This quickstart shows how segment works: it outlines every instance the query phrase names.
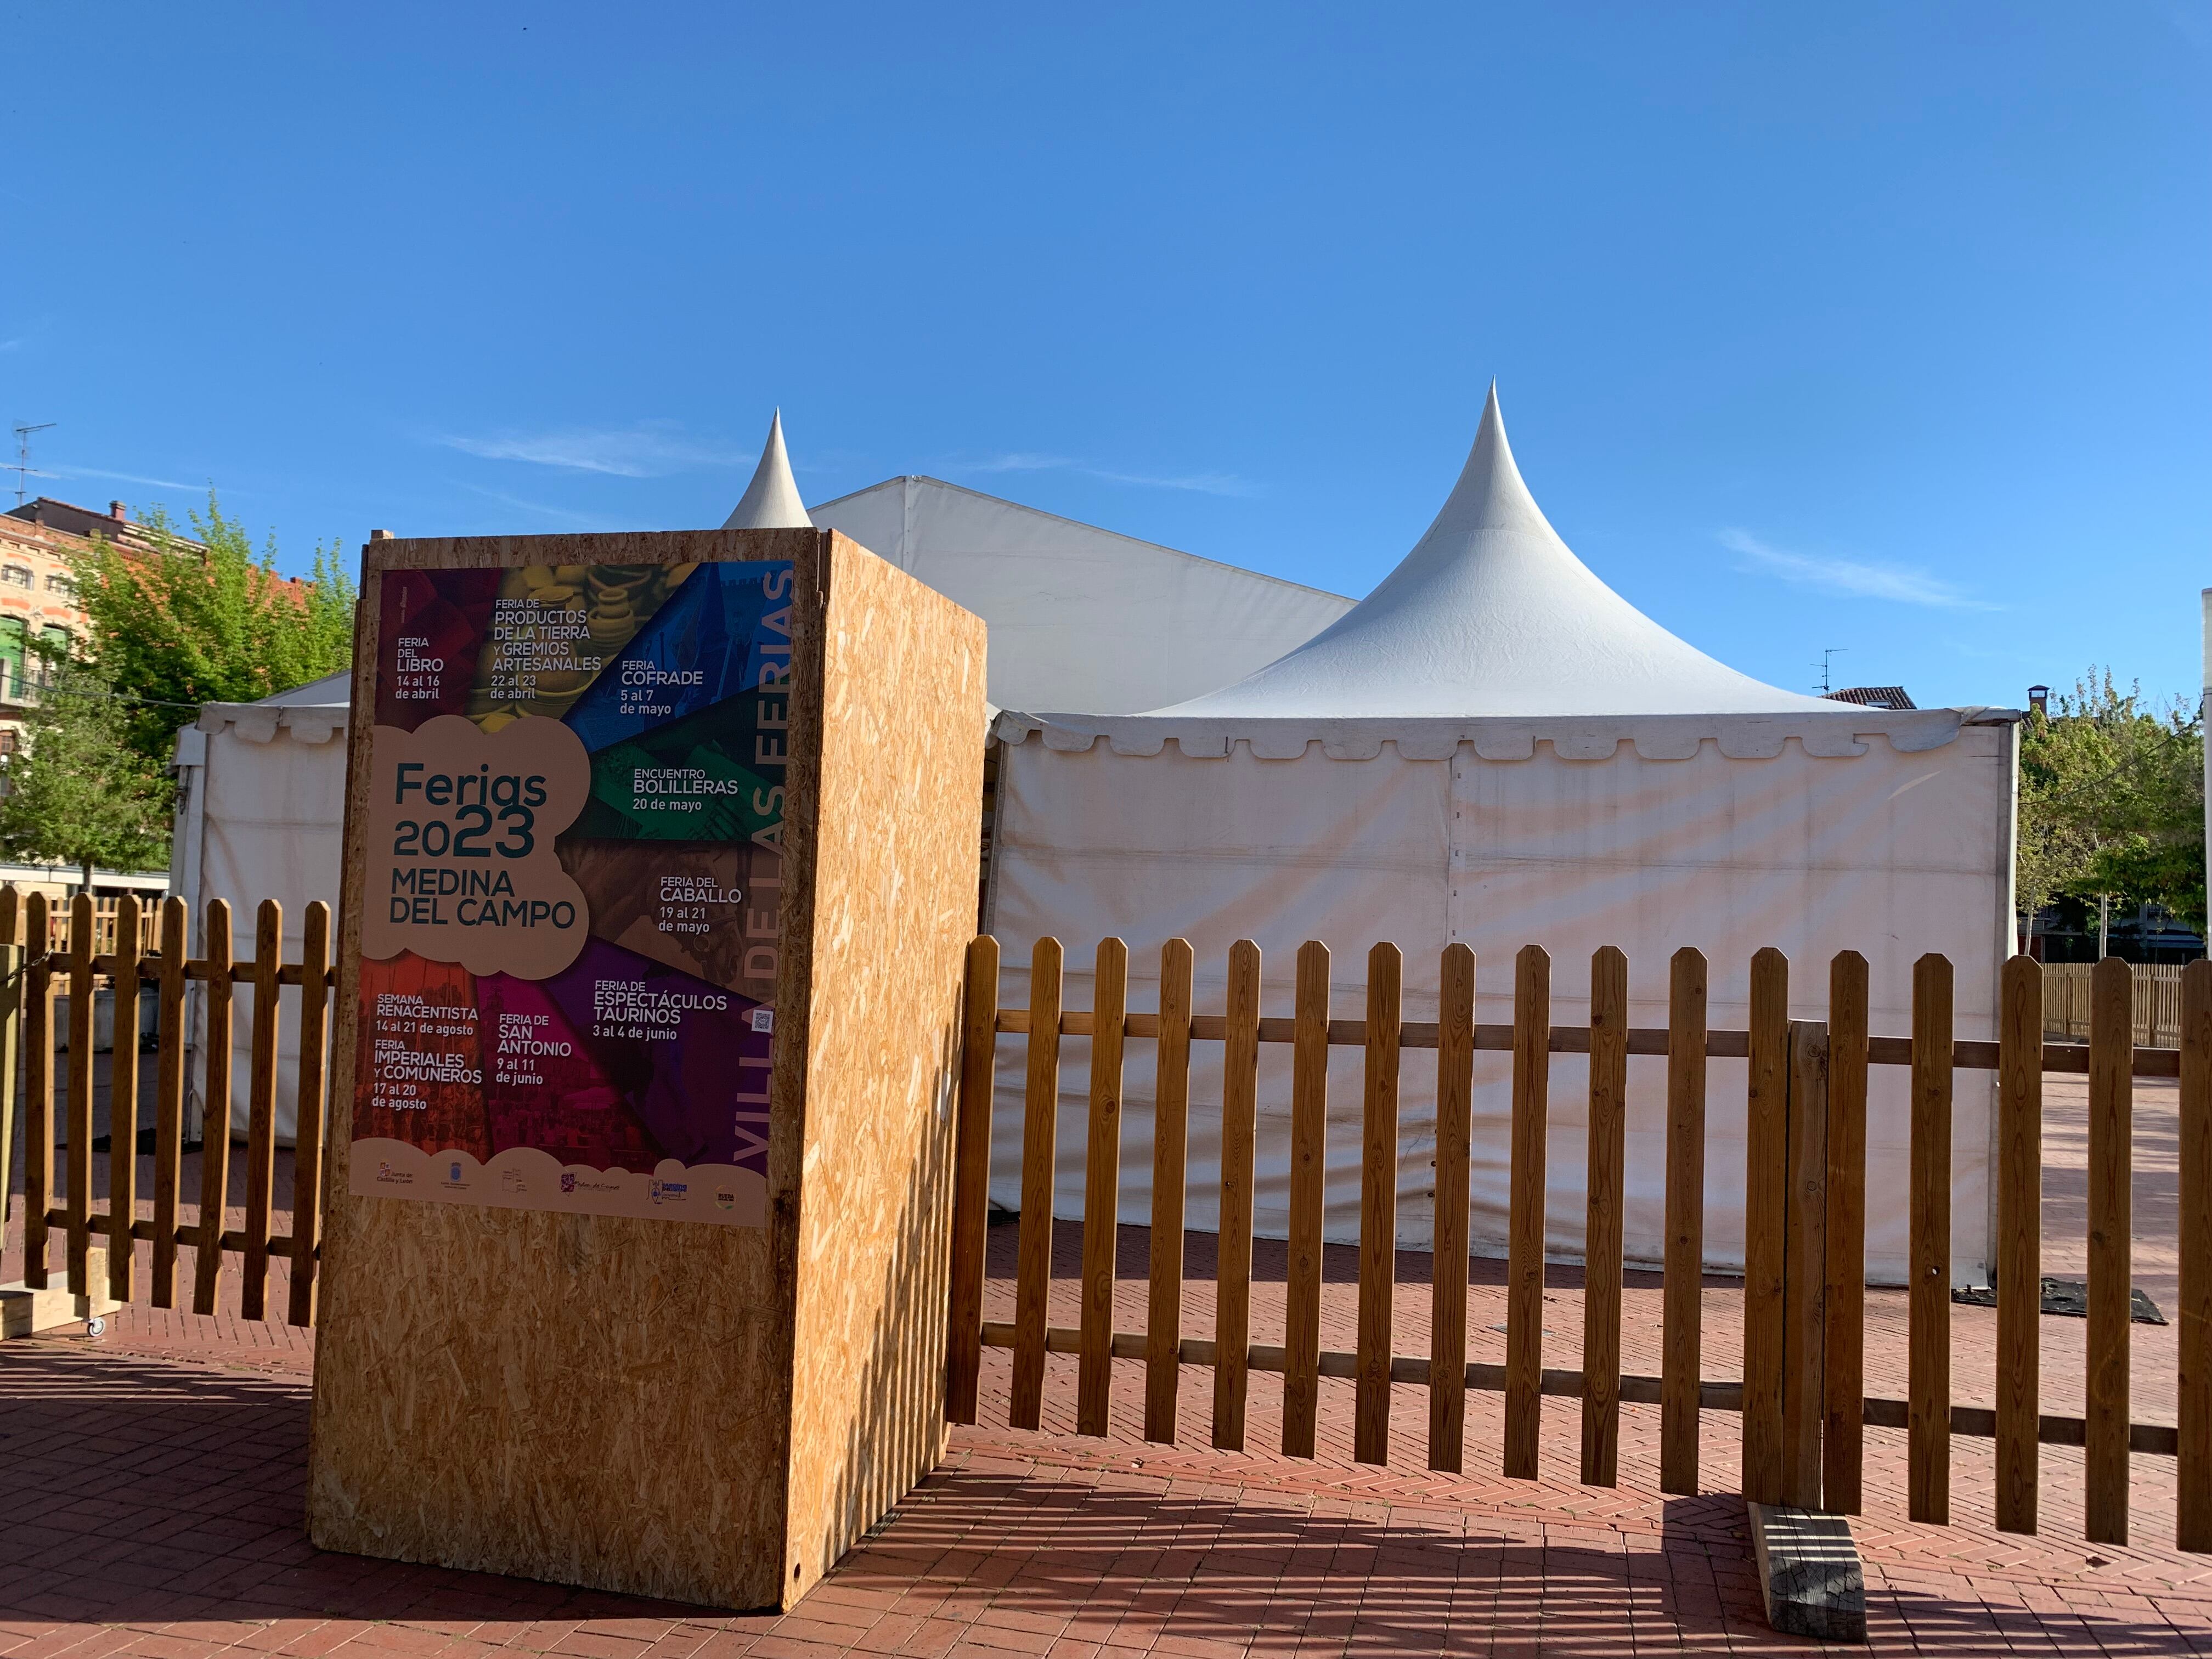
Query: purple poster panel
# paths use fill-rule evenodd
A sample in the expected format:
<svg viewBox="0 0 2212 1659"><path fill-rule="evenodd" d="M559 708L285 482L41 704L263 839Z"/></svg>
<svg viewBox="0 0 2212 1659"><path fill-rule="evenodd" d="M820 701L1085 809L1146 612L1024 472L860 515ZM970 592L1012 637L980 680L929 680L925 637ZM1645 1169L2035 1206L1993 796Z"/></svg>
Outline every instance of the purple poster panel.
<svg viewBox="0 0 2212 1659"><path fill-rule="evenodd" d="M764 1226L791 673L790 562L387 572L383 585L376 724L372 736L352 1190L358 1195Z"/></svg>

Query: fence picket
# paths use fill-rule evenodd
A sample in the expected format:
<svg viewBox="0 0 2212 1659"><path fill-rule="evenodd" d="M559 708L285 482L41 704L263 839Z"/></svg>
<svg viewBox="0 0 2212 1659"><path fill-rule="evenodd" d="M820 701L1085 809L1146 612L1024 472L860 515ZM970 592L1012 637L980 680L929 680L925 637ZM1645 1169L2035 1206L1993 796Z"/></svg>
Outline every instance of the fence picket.
<svg viewBox="0 0 2212 1659"><path fill-rule="evenodd" d="M1670 960L1668 1057L1668 1113L1662 1326L1661 1490L1669 1494L1694 1495L1698 1488L1705 1116L1707 962L1700 951L1684 946Z"/></svg>
<svg viewBox="0 0 2212 1659"><path fill-rule="evenodd" d="M1788 1286L1784 1328L1783 1401L1784 1501L1808 1510L1821 1508L1823 1464L1821 1442L1826 1412L1825 1294L1828 1261L1826 1237L1828 1125L1828 1030L1821 1022L1792 1021L1790 1024L1790 1065L1784 1273Z"/></svg>
<svg viewBox="0 0 2212 1659"><path fill-rule="evenodd" d="M2180 1199L2179 1253L2178 1486L2177 1547L2187 1552L2212 1552L2212 961L2190 963L2182 976L2178 1189Z"/></svg>
<svg viewBox="0 0 2212 1659"><path fill-rule="evenodd" d="M1524 946L1516 957L1510 1178L1506 1390L1503 1471L1508 1478L1536 1479L1540 1459L1546 1159L1550 1038L1550 958L1541 946Z"/></svg>
<svg viewBox="0 0 2212 1659"><path fill-rule="evenodd" d="M1227 988L1220 1200L1217 1261L1216 1364L1212 1442L1217 1449L1242 1450L1244 1443L1249 1337L1249 1288L1252 1258L1255 1146L1261 992L1261 956L1256 944L1242 939L1231 947Z"/></svg>
<svg viewBox="0 0 2212 1659"><path fill-rule="evenodd" d="M246 1175L246 1243L241 1262L241 1317L255 1320L264 1318L274 1178L275 1116L282 928L282 907L276 900L263 900L258 908L253 977L254 1001L250 1033L249 1115Z"/></svg>
<svg viewBox="0 0 2212 1659"><path fill-rule="evenodd" d="M992 1105L995 1084L1000 947L997 939L982 934L971 941L966 952L962 1063L958 1097L947 1337L947 1417L951 1422L972 1425L976 1420L981 1359L982 1305L988 1233L988 1196Z"/></svg>
<svg viewBox="0 0 2212 1659"><path fill-rule="evenodd" d="M1330 957L1327 945L1308 941L1298 952L1295 988L1291 1140L1290 1170L1282 1449L1285 1455L1311 1457L1315 1452L1317 1407L1328 1081L1328 1037Z"/></svg>
<svg viewBox="0 0 2212 1659"><path fill-rule="evenodd" d="M2085 1420L2085 1535L2090 1542L2124 1545L2128 1542L2131 1265L2130 1134L2131 1119L2132 977L2127 963L2111 957L2098 965L2092 977L2088 1133L2087 1340L2088 1367Z"/></svg>
<svg viewBox="0 0 2212 1659"><path fill-rule="evenodd" d="M2041 1149L2043 992L2039 963L2017 955L2002 964L2000 986L2000 1060L1998 1081L1998 1205L1995 1286L1996 1304L1996 1479L1994 1524L2001 1530L2033 1534L2037 1530L2039 1498Z"/></svg>
<svg viewBox="0 0 2212 1659"><path fill-rule="evenodd" d="M1625 1160L1628 960L1618 948L1606 945L1594 954L1591 965L1582 1410L1581 1479L1584 1485L1612 1486L1617 1484Z"/></svg>
<svg viewBox="0 0 2212 1659"><path fill-rule="evenodd" d="M1909 1164L1908 1435L1908 1508L1911 1520L1936 1524L1948 1524L1949 1489L1951 1173L1954 1022L1952 965L1945 957L1929 952L1915 963L1912 996L1911 1109Z"/></svg>
<svg viewBox="0 0 2212 1659"><path fill-rule="evenodd" d="M228 902L219 898L208 902L203 921L203 945L207 976L204 989L206 1042L202 1133L203 1148L196 1235L193 1310L203 1315L216 1313L222 1270L222 1236L227 1224L231 1119L230 1103L233 1036L232 923Z"/></svg>
<svg viewBox="0 0 2212 1659"><path fill-rule="evenodd" d="M1784 1318L1787 1206L1788 959L1779 951L1769 946L1754 954L1750 969L1746 1155L1746 1252L1741 1467L1744 1496L1757 1502L1783 1502L1785 1480L1783 1431L1783 1383L1786 1352Z"/></svg>
<svg viewBox="0 0 2212 1659"><path fill-rule="evenodd" d="M21 928L21 895L13 884L0 886L0 1224L12 1218L11 1200L15 1174L11 1164L19 1103L16 1090L24 981L21 971L25 953L18 943Z"/></svg>
<svg viewBox="0 0 2212 1659"><path fill-rule="evenodd" d="M1060 940L1045 935L1033 947L1017 1280L1017 1333L1009 1423L1016 1428L1036 1429L1040 1425L1053 1246L1053 1216L1063 956Z"/></svg>
<svg viewBox="0 0 2212 1659"><path fill-rule="evenodd" d="M1468 945L1458 942L1444 947L1440 965L1437 1085L1437 1116L1433 1231L1428 1468L1460 1474L1463 1461L1467 1297L1469 1251L1471 1096L1474 1035L1475 957Z"/></svg>
<svg viewBox="0 0 2212 1659"><path fill-rule="evenodd" d="M302 994L301 1020L301 1056L297 1078L297 1107L288 1322L297 1327L312 1327L316 1301L319 1231L325 1099L325 1043L328 999L322 990L327 977L331 912L323 901L312 901L305 911L301 978Z"/></svg>
<svg viewBox="0 0 2212 1659"><path fill-rule="evenodd" d="M70 1059L68 1073L68 1286L73 1296L93 1294L88 1273L94 1128L95 995L93 962L96 943L92 900L82 892L71 902L70 953Z"/></svg>
<svg viewBox="0 0 2212 1659"><path fill-rule="evenodd" d="M1157 1043L1152 1217L1148 1291L1145 1438L1172 1444L1176 1433L1189 1087L1189 1054L1194 956L1188 941L1176 937L1163 945L1159 987L1159 1030Z"/></svg>
<svg viewBox="0 0 2212 1659"><path fill-rule="evenodd" d="M27 963L24 1000L25 1241L24 1276L27 1288L48 1287L48 1214L53 1194L52 961L46 945L51 926L47 895L34 891L27 903Z"/></svg>
<svg viewBox="0 0 2212 1659"><path fill-rule="evenodd" d="M1824 1351L1825 1414L1822 1430L1821 1506L1830 1514L1858 1514L1863 1502L1864 1364L1865 1156L1869 1025L1868 963L1856 951L1838 953L1831 962L1827 1078L1827 1178Z"/></svg>
<svg viewBox="0 0 2212 1659"><path fill-rule="evenodd" d="M108 1296L127 1303L133 1296L137 1148L137 1112L140 905L136 895L125 895L118 902L111 993L113 1010L110 1087L108 1172Z"/></svg>
<svg viewBox="0 0 2212 1659"><path fill-rule="evenodd" d="M1101 1437L1108 1432L1110 1414L1113 1306L1115 1279L1120 1141L1128 949L1122 939L1109 937L1099 942L1095 962L1083 1239L1077 1431Z"/></svg>
<svg viewBox="0 0 2212 1659"><path fill-rule="evenodd" d="M154 1181L150 1301L157 1308L176 1306L179 1211L185 1081L184 1015L188 908L180 897L166 898L161 914L155 1117L156 1142Z"/></svg>
<svg viewBox="0 0 2212 1659"><path fill-rule="evenodd" d="M1374 945L1369 955L1361 1186L1354 1437L1356 1462L1387 1464L1389 1422L1395 1274L1402 959L1397 945L1385 942Z"/></svg>

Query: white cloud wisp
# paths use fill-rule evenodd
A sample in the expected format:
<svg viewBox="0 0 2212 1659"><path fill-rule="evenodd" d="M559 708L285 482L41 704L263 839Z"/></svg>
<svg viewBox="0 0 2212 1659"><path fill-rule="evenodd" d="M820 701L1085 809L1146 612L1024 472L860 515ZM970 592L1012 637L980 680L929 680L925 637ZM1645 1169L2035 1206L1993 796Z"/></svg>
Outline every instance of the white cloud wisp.
<svg viewBox="0 0 2212 1659"><path fill-rule="evenodd" d="M1721 544L1741 556L1738 569L1772 575L1797 585L1840 595L1950 610L1994 611L2002 608L1966 593L1925 572L1907 568L1798 553L1776 548L1739 529L1728 529L1720 534Z"/></svg>

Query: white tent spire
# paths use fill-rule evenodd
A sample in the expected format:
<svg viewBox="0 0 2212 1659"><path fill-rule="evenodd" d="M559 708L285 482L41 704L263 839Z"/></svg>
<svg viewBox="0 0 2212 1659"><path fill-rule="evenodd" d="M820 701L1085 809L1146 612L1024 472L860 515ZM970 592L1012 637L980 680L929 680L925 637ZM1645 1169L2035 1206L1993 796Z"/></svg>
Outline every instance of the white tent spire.
<svg viewBox="0 0 2212 1659"><path fill-rule="evenodd" d="M727 529L809 528L811 521L793 478L786 448L779 408L775 413L757 467L746 491L722 527Z"/></svg>
<svg viewBox="0 0 2212 1659"><path fill-rule="evenodd" d="M1663 714L1835 710L1834 703L1765 685L1705 655L1644 616L1582 563L1549 524L1522 480L1507 440L1493 381L1472 450L1450 496L1413 550L1358 606L1297 649L1234 684L1155 714L1225 718L1448 717Z"/></svg>

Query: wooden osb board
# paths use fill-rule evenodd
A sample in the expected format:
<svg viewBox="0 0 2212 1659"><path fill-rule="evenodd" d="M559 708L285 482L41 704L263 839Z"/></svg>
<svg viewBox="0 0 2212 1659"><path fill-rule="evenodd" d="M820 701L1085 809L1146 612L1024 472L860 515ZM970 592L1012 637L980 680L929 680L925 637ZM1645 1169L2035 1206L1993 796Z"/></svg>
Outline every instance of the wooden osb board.
<svg viewBox="0 0 2212 1659"><path fill-rule="evenodd" d="M973 931L983 746L985 635L982 621L841 537L832 537L823 678L826 698L814 859L805 1140L808 1170L798 1226L796 1335L787 1593L812 1583L938 1460L944 1445L944 1358L955 1092L963 954Z"/></svg>
<svg viewBox="0 0 2212 1659"><path fill-rule="evenodd" d="M794 1251L775 1247L794 1226L800 1141L799 1046L778 1042L767 1231L353 1197L349 1189L362 896L350 882L343 906L324 1262L308 1501L310 1531L319 1547L740 1607L773 1604L783 1596ZM383 569L584 563L679 563L718 557L793 559L797 568L793 659L820 662L822 532L795 531L413 541L371 547L357 623L347 824L347 869L361 868ZM793 702L792 822L810 817L822 686L817 669ZM812 924L797 872L786 889L785 938L802 938ZM803 951L785 952L778 1006L804 1005Z"/></svg>

